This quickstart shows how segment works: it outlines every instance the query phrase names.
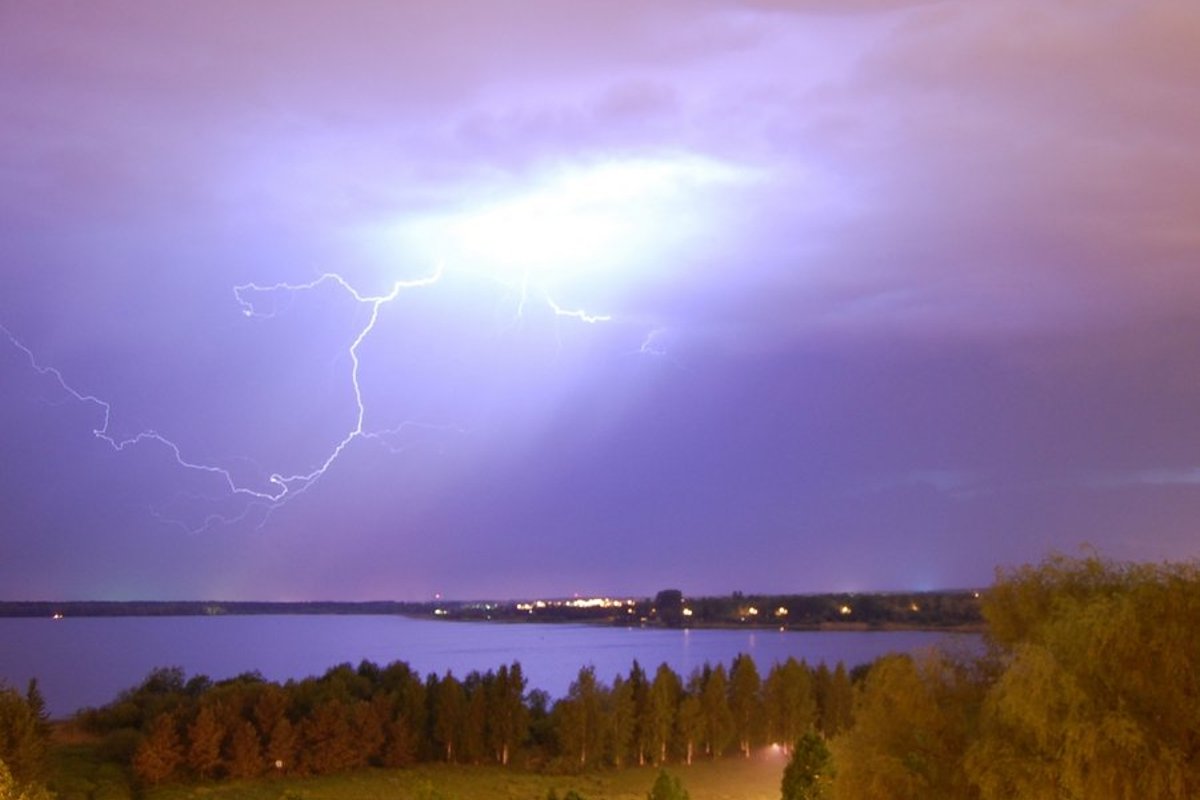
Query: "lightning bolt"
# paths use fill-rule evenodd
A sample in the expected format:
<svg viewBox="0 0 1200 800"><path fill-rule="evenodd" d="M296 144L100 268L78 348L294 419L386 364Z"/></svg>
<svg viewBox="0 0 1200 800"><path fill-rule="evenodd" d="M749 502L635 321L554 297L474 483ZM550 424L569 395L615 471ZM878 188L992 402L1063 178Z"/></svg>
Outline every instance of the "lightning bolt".
<svg viewBox="0 0 1200 800"><path fill-rule="evenodd" d="M100 423L91 431L94 436L118 453L136 445L155 443L166 449L180 468L218 477L231 495L247 499L248 505L241 514L231 517L214 514L207 517L199 529L188 529L195 533L220 523L230 523L244 519L253 506L267 506L267 511L259 525L265 522L271 511L315 485L332 467L350 445L357 439L373 439L396 451L388 439L410 426L444 429L445 427L406 423L391 429L369 431L365 429L366 407L359 379L361 369L360 348L376 326L382 307L392 302L404 291L433 285L441 279L444 270L440 264L431 275L408 281L395 281L386 294L371 295L363 294L338 273L326 273L308 283L244 284L233 287L234 297L246 317L274 317L277 310L261 311L256 300L261 296L285 292L290 294L313 290L327 283L334 283L369 310L366 321L353 338L347 350L351 365L351 381L356 412L353 424L316 467L308 471L291 474L273 472L266 477L266 489L240 484L229 469L220 465L199 462L188 458L178 443L153 429L146 429L131 436L121 437L112 433L112 405L108 400L74 387L57 367L43 363L33 350L4 325L0 324L0 331L17 350L22 351L34 372L53 379L65 393L80 403L96 408L100 413ZM167 522L183 524L154 512L154 516Z"/></svg>

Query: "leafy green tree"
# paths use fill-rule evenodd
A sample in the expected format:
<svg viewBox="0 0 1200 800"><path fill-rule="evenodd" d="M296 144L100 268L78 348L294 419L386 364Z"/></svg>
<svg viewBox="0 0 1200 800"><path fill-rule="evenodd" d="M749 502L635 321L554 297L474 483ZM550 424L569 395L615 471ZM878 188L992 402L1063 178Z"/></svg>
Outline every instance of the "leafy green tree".
<svg viewBox="0 0 1200 800"><path fill-rule="evenodd" d="M785 768L781 783L781 800L824 800L828 797L834 774L834 768L831 754L823 738L810 730L802 735L794 744L789 762Z"/></svg>
<svg viewBox="0 0 1200 800"><path fill-rule="evenodd" d="M728 700L728 678L723 665L718 664L709 673L704 683L701 699L703 722L702 730L706 753L710 758L722 756L733 739L734 731L734 723Z"/></svg>
<svg viewBox="0 0 1200 800"><path fill-rule="evenodd" d="M151 723L146 734L137 745L132 760L132 768L139 781L151 785L156 785L172 778L185 761L185 751L178 734L178 721L172 713L164 713L155 718Z"/></svg>
<svg viewBox="0 0 1200 800"><path fill-rule="evenodd" d="M811 675L808 667L792 658L788 658L783 664L774 664L764 684L766 718L769 741L781 743L787 750L807 732L815 728L817 713Z"/></svg>
<svg viewBox="0 0 1200 800"><path fill-rule="evenodd" d="M1040 565L1000 572L982 608L1004 669L987 693L980 734L967 756L967 770L984 799L1015 796L1035 798L1192 798L1200 794L1200 639L1195 632L1200 617L1200 566L1116 564L1096 557L1073 559L1053 555Z"/></svg>
<svg viewBox="0 0 1200 800"><path fill-rule="evenodd" d="M457 746L461 740L461 731L464 724L466 711L466 696L462 684L448 671L445 676L434 686L433 707L433 739L442 748L446 762L454 761Z"/></svg>
<svg viewBox="0 0 1200 800"><path fill-rule="evenodd" d="M657 763L661 764L666 763L675 728L677 711L682 691L681 681L678 676L666 663L662 663L658 668L650 688L649 726L651 733L651 745L657 756Z"/></svg>
<svg viewBox="0 0 1200 800"><path fill-rule="evenodd" d="M605 716L607 720L607 737L606 749L613 765L619 768L623 766L630 751L634 733L635 720L634 715L635 711L633 689L629 681L618 675L614 680L607 697Z"/></svg>
<svg viewBox="0 0 1200 800"><path fill-rule="evenodd" d="M511 666L500 666L491 685L487 705L491 747L498 762L507 766L512 755L528 735L529 715L524 703L526 680L519 662L514 661Z"/></svg>
<svg viewBox="0 0 1200 800"><path fill-rule="evenodd" d="M744 653L734 659L730 672L729 705L733 720L734 734L743 755L748 758L751 754L752 746L758 742L762 719L761 679L753 659Z"/></svg>
<svg viewBox="0 0 1200 800"><path fill-rule="evenodd" d="M697 744L703 736L704 718L702 696L704 678L701 670L695 670L690 677L678 710L677 719L677 739L683 745L685 762L690 766L693 762Z"/></svg>
<svg viewBox="0 0 1200 800"><path fill-rule="evenodd" d="M601 745L604 725L603 713L605 689L596 679L594 666L581 667L576 680L569 687L568 696L558 704L559 730L560 739L564 752L576 760L581 768L596 760Z"/></svg>
<svg viewBox="0 0 1200 800"><path fill-rule="evenodd" d="M0 758L0 800L53 800L53 795L43 786L35 782L19 782L15 779L4 761Z"/></svg>
<svg viewBox="0 0 1200 800"><path fill-rule="evenodd" d="M690 795L683 787L680 779L664 770L660 769L655 781L647 796L647 800L690 800Z"/></svg>
<svg viewBox="0 0 1200 800"><path fill-rule="evenodd" d="M494 680L494 673L489 671L484 677L473 671L463 686L467 694L467 705L460 736L459 760L471 763L479 763L486 756L487 742L490 737L490 723L488 713L489 689Z"/></svg>
<svg viewBox="0 0 1200 800"><path fill-rule="evenodd" d="M831 743L838 772L833 797L851 799L867 797L883 800L913 800L936 797L968 799L977 796L967 781L962 761L970 741L982 695L981 688L968 668L935 653L918 662L908 655L884 656L873 665L857 698L854 725Z"/></svg>

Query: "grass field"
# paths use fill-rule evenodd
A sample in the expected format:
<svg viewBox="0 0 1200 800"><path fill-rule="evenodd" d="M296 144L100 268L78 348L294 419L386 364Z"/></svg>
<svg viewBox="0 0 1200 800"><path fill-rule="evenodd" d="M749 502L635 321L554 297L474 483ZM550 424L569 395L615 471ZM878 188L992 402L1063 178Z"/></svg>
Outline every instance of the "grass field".
<svg viewBox="0 0 1200 800"><path fill-rule="evenodd" d="M252 782L236 781L162 786L134 794L122 769L100 759L93 749L82 745L57 748L54 787L62 800L130 800L136 796L148 800L544 800L552 789L561 797L572 789L588 800L644 800L658 772L651 767L593 772L579 775L551 775L500 768L429 765L400 770L369 769L342 775L307 778L268 778ZM679 777L693 800L777 800L785 759L781 754L766 752L754 758L671 766L668 771Z"/></svg>

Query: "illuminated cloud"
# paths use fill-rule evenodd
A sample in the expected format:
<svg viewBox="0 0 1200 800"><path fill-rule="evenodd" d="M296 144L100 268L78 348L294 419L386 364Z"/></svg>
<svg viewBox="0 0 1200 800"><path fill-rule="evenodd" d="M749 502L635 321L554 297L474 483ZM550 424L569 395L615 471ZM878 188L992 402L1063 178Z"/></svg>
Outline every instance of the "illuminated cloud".
<svg viewBox="0 0 1200 800"><path fill-rule="evenodd" d="M509 574L550 594L582 584L612 592L653 592L664 575L679 575L691 594L709 590L980 583L993 565L1085 539L1127 555L1192 556L1197 502L1189 472L1200 460L1194 363L1200 302L1200 161L1197 157L1200 11L1188 2L1074 4L785 0L551 3L213 2L179 7L132 0L101 5L21 4L0 14L0 322L83 397L104 398L115 442L150 431L176 445L113 449L92 435L106 411L71 397L17 347L0 347L0 499L11 557L0 558L0 585L16 593L252 595L506 594ZM258 525L229 485L274 494L272 475L302 478L319 470L323 481ZM363 302L441 266L441 281L378 306ZM309 286L328 273L344 278L300 291L229 293L233 287ZM515 536L539 556L535 567L509 551Z"/></svg>

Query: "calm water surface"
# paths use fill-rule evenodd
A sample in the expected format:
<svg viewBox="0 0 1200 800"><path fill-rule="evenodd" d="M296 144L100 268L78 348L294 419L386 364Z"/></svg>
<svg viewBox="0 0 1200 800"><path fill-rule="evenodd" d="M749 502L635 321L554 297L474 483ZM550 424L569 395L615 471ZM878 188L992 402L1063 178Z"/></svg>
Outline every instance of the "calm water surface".
<svg viewBox="0 0 1200 800"><path fill-rule="evenodd" d="M226 616L218 617L18 619L0 619L0 678L22 690L30 677L38 678L52 716L65 716L82 707L106 704L124 689L138 684L154 666L180 666L190 675L205 674L217 680L255 669L276 682L318 674L339 663L406 661L420 673L453 671L458 676L520 660L531 688L544 689L553 697L563 696L582 665L591 663L604 681L627 671L635 658L650 672L664 661L683 676L705 663L728 662L739 653L751 653L763 673L773 663L791 656L811 662L861 664L887 652L912 652L938 644L975 651L980 645L977 635L922 632L784 632L773 630L673 630L564 625L463 623L431 621L391 616Z"/></svg>

